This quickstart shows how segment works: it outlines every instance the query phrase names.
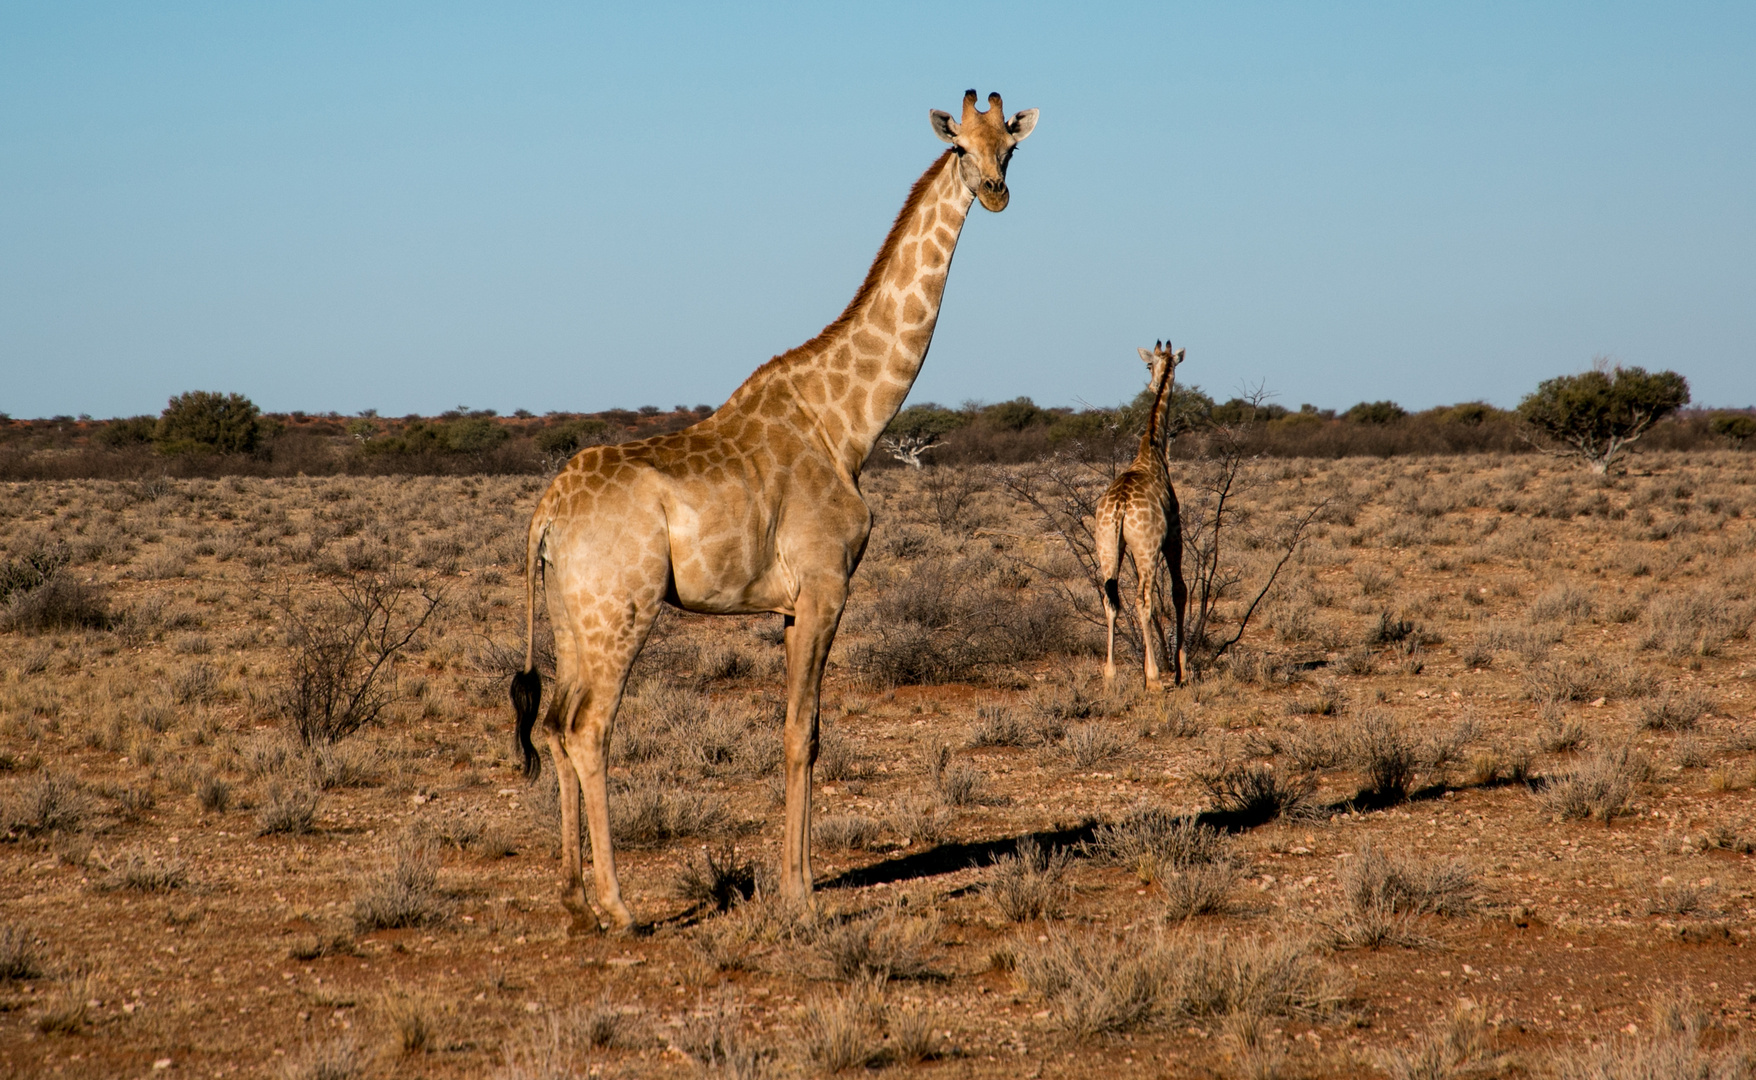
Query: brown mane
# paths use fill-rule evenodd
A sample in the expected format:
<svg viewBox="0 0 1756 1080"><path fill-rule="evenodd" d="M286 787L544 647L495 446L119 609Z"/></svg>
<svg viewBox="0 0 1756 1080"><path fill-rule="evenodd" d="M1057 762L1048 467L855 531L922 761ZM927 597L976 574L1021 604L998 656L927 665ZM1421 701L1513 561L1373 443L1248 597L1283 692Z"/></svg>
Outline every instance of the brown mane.
<svg viewBox="0 0 1756 1080"><path fill-rule="evenodd" d="M871 298L894 255L908 220L924 198L927 190L955 151L947 150L916 180L890 228L861 285L842 313L815 336L803 343L771 358L752 373L732 396L734 400L742 391L776 368L793 360L816 355L836 336L849 327L859 311Z"/></svg>
<svg viewBox="0 0 1756 1080"><path fill-rule="evenodd" d="M1174 366L1167 358L1167 367L1164 378L1156 391L1147 428L1142 437L1141 450L1144 451L1150 448L1156 452L1157 446L1157 439L1164 399L1174 381Z"/></svg>

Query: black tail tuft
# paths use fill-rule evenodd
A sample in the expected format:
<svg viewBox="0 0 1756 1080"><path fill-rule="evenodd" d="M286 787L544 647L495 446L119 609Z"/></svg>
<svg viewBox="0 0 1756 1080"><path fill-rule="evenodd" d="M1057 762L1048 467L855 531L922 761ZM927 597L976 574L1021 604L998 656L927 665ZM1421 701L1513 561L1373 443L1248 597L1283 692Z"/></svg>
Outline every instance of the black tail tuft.
<svg viewBox="0 0 1756 1080"><path fill-rule="evenodd" d="M1117 579L1112 578L1104 581L1102 586L1104 594L1111 606L1119 608L1121 603L1119 592L1119 584Z"/></svg>
<svg viewBox="0 0 1756 1080"><path fill-rule="evenodd" d="M517 722L515 748L519 754L527 780L535 780L541 772L541 759L530 736L538 714L542 693L542 682L537 670L527 670L513 675L510 688L510 695Z"/></svg>

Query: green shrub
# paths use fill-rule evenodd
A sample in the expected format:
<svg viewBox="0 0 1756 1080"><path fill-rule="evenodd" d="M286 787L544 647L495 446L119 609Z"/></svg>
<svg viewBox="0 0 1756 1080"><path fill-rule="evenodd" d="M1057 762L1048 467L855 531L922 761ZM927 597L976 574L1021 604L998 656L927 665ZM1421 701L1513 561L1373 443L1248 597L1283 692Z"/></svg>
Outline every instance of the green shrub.
<svg viewBox="0 0 1756 1080"><path fill-rule="evenodd" d="M156 424L152 439L162 454L207 453L248 454L256 449L262 434L262 423L259 408L248 399L236 393L225 394L203 391L190 391L171 399Z"/></svg>

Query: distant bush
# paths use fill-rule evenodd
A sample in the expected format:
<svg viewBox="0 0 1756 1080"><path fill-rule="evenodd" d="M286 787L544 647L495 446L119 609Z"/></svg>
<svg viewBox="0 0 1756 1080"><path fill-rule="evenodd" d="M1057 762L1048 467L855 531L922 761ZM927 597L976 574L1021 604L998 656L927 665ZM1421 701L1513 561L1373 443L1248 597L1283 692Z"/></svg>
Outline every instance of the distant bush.
<svg viewBox="0 0 1756 1080"><path fill-rule="evenodd" d="M1710 422L1710 429L1714 435L1727 439L1734 447L1741 448L1750 440L1756 437L1756 417L1748 413L1723 413L1714 416Z"/></svg>
<svg viewBox="0 0 1756 1080"><path fill-rule="evenodd" d="M224 394L202 391L191 391L171 399L156 424L152 439L161 453L170 454L209 453L248 454L256 450L262 431L260 411L250 400L236 393Z"/></svg>
<svg viewBox="0 0 1756 1080"><path fill-rule="evenodd" d="M1359 424L1388 425L1403 419L1409 415L1406 410L1393 401L1384 400L1373 402L1360 402L1343 413L1343 419L1350 423Z"/></svg>
<svg viewBox="0 0 1756 1080"><path fill-rule="evenodd" d="M1034 404L1031 398L1022 396L1009 401L985 408L980 412L983 423L998 430L1019 432L1036 424L1047 424L1051 415Z"/></svg>
<svg viewBox="0 0 1756 1080"><path fill-rule="evenodd" d="M101 445L117 450L143 446L153 443L159 419L149 415L115 419L109 422L96 433L95 438Z"/></svg>
<svg viewBox="0 0 1756 1080"><path fill-rule="evenodd" d="M605 420L588 418L567 421L548 427L537 433L534 439L535 446L541 452L547 454L564 454L570 456L581 448L603 440L611 427Z"/></svg>
<svg viewBox="0 0 1756 1080"><path fill-rule="evenodd" d="M414 419L398 434L367 441L362 448L369 454L388 455L450 454L461 455L481 454L497 447L508 440L512 434L507 427L488 416L465 416L433 421Z"/></svg>

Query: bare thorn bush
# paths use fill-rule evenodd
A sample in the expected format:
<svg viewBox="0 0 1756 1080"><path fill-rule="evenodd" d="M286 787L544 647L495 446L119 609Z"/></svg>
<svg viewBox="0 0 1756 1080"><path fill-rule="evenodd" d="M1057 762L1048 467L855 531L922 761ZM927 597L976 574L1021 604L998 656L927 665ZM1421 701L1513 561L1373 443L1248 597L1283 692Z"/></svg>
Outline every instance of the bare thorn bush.
<svg viewBox="0 0 1756 1080"><path fill-rule="evenodd" d="M336 587L332 596L300 603L289 592L278 600L290 649L289 667L276 694L277 703L304 744L333 743L372 723L398 696L396 661L426 625L442 602L442 591L430 582L413 580L396 573L360 573Z"/></svg>
<svg viewBox="0 0 1756 1080"><path fill-rule="evenodd" d="M1290 771L1278 771L1267 764L1221 763L1197 774L1197 779L1211 796L1218 811L1235 816L1241 823L1262 824L1305 809L1316 787L1316 778L1308 773L1294 774Z"/></svg>
<svg viewBox="0 0 1756 1080"><path fill-rule="evenodd" d="M693 858L686 862L676 881L675 892L678 898L707 906L716 911L728 911L736 904L752 897L756 893L757 877L754 863L746 858L740 858L735 847L727 844L717 852L712 847L702 847L699 859Z"/></svg>

